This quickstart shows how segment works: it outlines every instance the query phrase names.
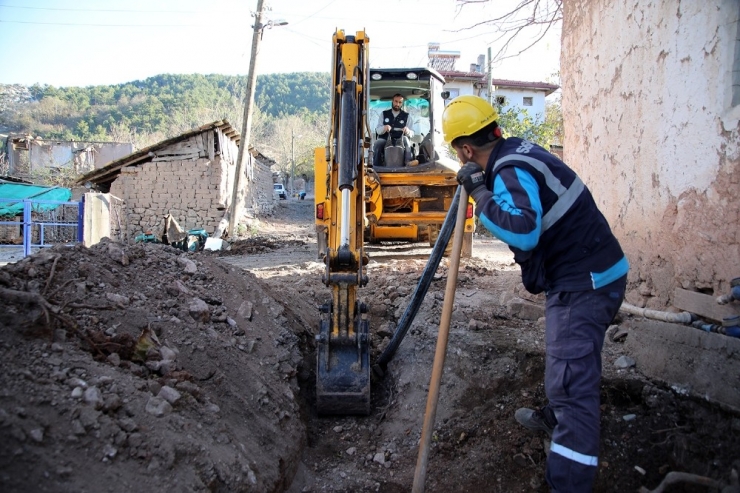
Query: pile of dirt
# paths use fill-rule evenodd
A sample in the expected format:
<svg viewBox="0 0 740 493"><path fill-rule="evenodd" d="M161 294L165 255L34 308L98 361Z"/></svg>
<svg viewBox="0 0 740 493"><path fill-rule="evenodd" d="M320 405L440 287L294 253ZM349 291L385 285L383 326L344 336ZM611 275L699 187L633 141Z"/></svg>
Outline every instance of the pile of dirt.
<svg viewBox="0 0 740 493"><path fill-rule="evenodd" d="M163 245L147 244L125 246L105 241L91 248L52 248L0 269L0 285L4 301L0 326L0 484L3 491L280 491L286 488L300 458L305 435L296 376L301 365L300 336L284 327L296 325L295 317L252 276L203 257L195 257ZM18 303L24 295L29 303Z"/></svg>
<svg viewBox="0 0 740 493"><path fill-rule="evenodd" d="M372 382L372 410L369 416L318 416L315 412L315 343L320 306L330 299L330 289L321 282L326 267L317 260L310 201L282 201L273 222L230 252L184 252L159 244L122 245L106 241L91 248L50 248L0 270L0 491L81 491L408 492L412 485L449 266L443 258L419 312L383 377ZM427 472L427 492L545 492L546 436L529 433L512 419L517 408L544 405L544 331L542 298L525 294L509 250L494 240L476 237L473 258L462 260ZM686 472L729 485L740 448L740 420L734 412L687 394L680 385L663 385L644 377L626 352L624 341L633 329L631 317L617 319L603 350L602 437L596 491L637 491L640 487L656 488L669 472ZM367 272L370 283L359 291L369 310L373 359L388 345L425 267L430 248L425 245L371 245ZM683 485L670 491L707 491L706 487Z"/></svg>

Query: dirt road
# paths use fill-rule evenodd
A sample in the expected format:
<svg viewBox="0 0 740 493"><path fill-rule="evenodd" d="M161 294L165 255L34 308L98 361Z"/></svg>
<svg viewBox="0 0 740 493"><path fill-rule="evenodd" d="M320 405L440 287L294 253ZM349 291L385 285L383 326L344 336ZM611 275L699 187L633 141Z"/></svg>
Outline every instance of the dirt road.
<svg viewBox="0 0 740 493"><path fill-rule="evenodd" d="M318 417L314 410L314 335L318 326L318 308L330 295L320 278L325 266L318 262L312 221L313 201L282 200L274 216L251 225L249 238L233 243L231 251L186 253L160 245L123 246L105 242L90 249L51 249L0 269L0 490L5 491L104 491L407 492L411 489L447 275L447 260L443 259L421 309L383 378L373 381L371 416ZM544 349L541 299L523 293L518 270L505 246L491 239L475 238L473 258L462 261L425 489L430 492L545 492L546 436L529 433L513 421L515 409L543 405ZM636 491L642 486L654 489L670 471L683 471L728 482L739 444L740 422L737 416L650 381L625 362L623 340L607 339L603 353L602 442L596 491ZM425 245L370 246L369 283L361 295L370 307L373 358L386 346L424 268L430 249ZM704 487L688 486L672 491L707 491ZM630 319L617 322L629 334Z"/></svg>

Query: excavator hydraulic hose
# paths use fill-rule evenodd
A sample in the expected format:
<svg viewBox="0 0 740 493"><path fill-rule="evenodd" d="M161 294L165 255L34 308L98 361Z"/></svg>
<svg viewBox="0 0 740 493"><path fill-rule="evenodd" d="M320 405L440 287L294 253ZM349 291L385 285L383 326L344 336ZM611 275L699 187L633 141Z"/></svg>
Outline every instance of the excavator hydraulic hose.
<svg viewBox="0 0 740 493"><path fill-rule="evenodd" d="M396 352L412 323L428 290L435 273L454 230L456 222L456 217L460 195L460 187L458 186L444 221L439 232L438 238L430 255L429 259L410 301L399 322L395 332L388 345L378 358L372 368L375 375L382 378L385 374L388 364Z"/></svg>

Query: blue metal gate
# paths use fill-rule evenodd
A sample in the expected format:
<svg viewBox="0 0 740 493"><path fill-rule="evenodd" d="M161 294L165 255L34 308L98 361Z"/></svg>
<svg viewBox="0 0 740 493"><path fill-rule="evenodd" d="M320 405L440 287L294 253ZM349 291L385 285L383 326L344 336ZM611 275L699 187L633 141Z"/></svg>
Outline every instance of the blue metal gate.
<svg viewBox="0 0 740 493"><path fill-rule="evenodd" d="M14 250L23 258L40 249L60 244L74 244L83 241L83 202L65 202L27 199L23 200L0 198L0 202L23 203L23 216L0 216L0 248L3 253Z"/></svg>

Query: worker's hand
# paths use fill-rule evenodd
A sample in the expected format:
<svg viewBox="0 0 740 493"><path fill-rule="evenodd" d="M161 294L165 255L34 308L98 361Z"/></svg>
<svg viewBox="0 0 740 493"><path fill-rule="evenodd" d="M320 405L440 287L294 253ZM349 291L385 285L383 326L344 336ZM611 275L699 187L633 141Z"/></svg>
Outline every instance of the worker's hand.
<svg viewBox="0 0 740 493"><path fill-rule="evenodd" d="M387 133L391 131L392 127L389 125L385 125L384 128L384 132L382 133Z"/></svg>
<svg viewBox="0 0 740 493"><path fill-rule="evenodd" d="M473 196L474 191L480 188L485 188L484 172L480 166L475 162L469 161L461 167L457 174L457 182L464 187L469 196Z"/></svg>
<svg viewBox="0 0 740 493"><path fill-rule="evenodd" d="M409 131L408 127L404 127L403 130L403 134L406 135L410 132Z"/></svg>

